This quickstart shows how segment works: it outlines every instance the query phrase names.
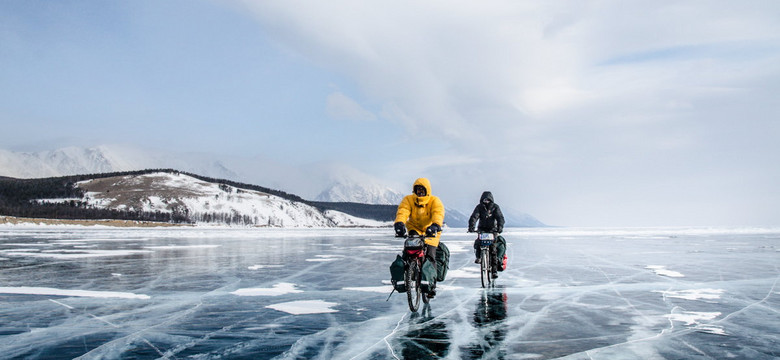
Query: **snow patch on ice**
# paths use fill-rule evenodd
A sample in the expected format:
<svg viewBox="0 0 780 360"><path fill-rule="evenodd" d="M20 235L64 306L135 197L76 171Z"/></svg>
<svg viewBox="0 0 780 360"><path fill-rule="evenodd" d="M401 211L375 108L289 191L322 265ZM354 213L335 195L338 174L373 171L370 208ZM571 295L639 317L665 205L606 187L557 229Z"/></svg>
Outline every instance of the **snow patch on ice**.
<svg viewBox="0 0 780 360"><path fill-rule="evenodd" d="M140 254L151 253L151 251L145 250L63 250L38 252L24 251L15 251L0 251L1 252L8 256L21 256L45 258L64 259L76 259L100 257L121 256L126 256Z"/></svg>
<svg viewBox="0 0 780 360"><path fill-rule="evenodd" d="M169 245L165 246L149 246L143 247L147 249L160 250L165 250L188 249L197 249L216 248L222 245Z"/></svg>
<svg viewBox="0 0 780 360"><path fill-rule="evenodd" d="M304 291L296 289L297 284L287 283L277 283L271 288L247 288L239 289L235 291L231 292L231 294L242 296L278 296L286 294L295 293L300 293Z"/></svg>
<svg viewBox="0 0 780 360"><path fill-rule="evenodd" d="M344 255L315 255L315 258L306 259L305 261L312 262L325 262L334 261L339 259L344 258Z"/></svg>
<svg viewBox="0 0 780 360"><path fill-rule="evenodd" d="M660 276L675 277L684 277L684 275L676 271L668 270L667 270L665 266L661 265L649 265L645 268L653 270L656 274Z"/></svg>
<svg viewBox="0 0 780 360"><path fill-rule="evenodd" d="M28 246L35 247L50 247L53 245L50 243L4 243L3 245L9 246L13 246L28 247Z"/></svg>
<svg viewBox="0 0 780 360"><path fill-rule="evenodd" d="M301 301L296 301L274 304L265 307L276 310L289 313L295 315L329 313L337 312L339 311L331 308L339 304L337 303L328 302L321 300L305 300Z"/></svg>
<svg viewBox="0 0 780 360"><path fill-rule="evenodd" d="M701 321L708 321L712 320L721 315L721 312L705 312L685 311L683 312L664 315L672 321L676 321L686 323L684 324L688 326L697 324Z"/></svg>
<svg viewBox="0 0 780 360"><path fill-rule="evenodd" d="M261 326L251 327L245 328L246 331L250 331L267 330L271 329L282 328L283 326L282 324L278 324L274 323L272 324L265 324Z"/></svg>
<svg viewBox="0 0 780 360"><path fill-rule="evenodd" d="M700 325L695 328L701 332L717 335L721 335L725 336L728 335L722 327L715 325Z"/></svg>
<svg viewBox="0 0 780 360"><path fill-rule="evenodd" d="M664 297L668 297L677 298L688 300L712 300L719 299L724 290L720 289L688 289L690 290L670 291L652 291L654 292L661 293Z"/></svg>
<svg viewBox="0 0 780 360"><path fill-rule="evenodd" d="M62 296L75 297L109 298L142 299L150 299L150 296L142 294L137 294L126 292L94 291L82 290L72 290L43 287L0 287L0 293L11 294L40 295Z"/></svg>
<svg viewBox="0 0 780 360"><path fill-rule="evenodd" d="M344 290L359 291L366 292L387 293L393 292L392 291L392 286L377 286L373 287L345 287L341 289Z"/></svg>
<svg viewBox="0 0 780 360"><path fill-rule="evenodd" d="M248 267L249 270L256 270L268 268L280 268L284 266L282 265L253 265Z"/></svg>

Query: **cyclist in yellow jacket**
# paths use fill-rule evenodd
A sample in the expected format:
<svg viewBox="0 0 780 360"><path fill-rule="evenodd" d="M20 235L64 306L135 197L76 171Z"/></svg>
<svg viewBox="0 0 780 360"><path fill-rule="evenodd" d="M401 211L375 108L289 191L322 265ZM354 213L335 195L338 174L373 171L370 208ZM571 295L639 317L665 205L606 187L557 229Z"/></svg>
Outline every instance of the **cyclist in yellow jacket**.
<svg viewBox="0 0 780 360"><path fill-rule="evenodd" d="M429 237L425 239L426 249L425 251L426 255L435 267L436 249L439 244L445 212L444 206L438 197L431 195L431 188L430 181L426 178L419 178L414 182L413 189L413 194L404 197L398 207L394 225L395 231L397 237L405 237L408 229L409 234L424 234Z"/></svg>

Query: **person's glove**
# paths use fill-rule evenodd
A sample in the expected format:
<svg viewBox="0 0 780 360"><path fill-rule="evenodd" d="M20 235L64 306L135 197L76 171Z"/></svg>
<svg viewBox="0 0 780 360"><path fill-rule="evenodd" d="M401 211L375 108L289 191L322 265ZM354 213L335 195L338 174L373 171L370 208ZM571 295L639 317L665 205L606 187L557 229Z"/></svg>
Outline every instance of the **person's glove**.
<svg viewBox="0 0 780 360"><path fill-rule="evenodd" d="M437 233L441 231L441 227L438 224L434 223L433 222L426 230L426 237L433 237L437 235Z"/></svg>
<svg viewBox="0 0 780 360"><path fill-rule="evenodd" d="M502 233L503 229L502 225L501 227L500 225L497 229L498 234L499 233Z"/></svg>
<svg viewBox="0 0 780 360"><path fill-rule="evenodd" d="M469 227L467 231L467 232L472 233L477 231L473 228L473 227Z"/></svg>
<svg viewBox="0 0 780 360"><path fill-rule="evenodd" d="M405 225L403 222L397 222L394 224L395 236L398 237L405 237L407 232Z"/></svg>

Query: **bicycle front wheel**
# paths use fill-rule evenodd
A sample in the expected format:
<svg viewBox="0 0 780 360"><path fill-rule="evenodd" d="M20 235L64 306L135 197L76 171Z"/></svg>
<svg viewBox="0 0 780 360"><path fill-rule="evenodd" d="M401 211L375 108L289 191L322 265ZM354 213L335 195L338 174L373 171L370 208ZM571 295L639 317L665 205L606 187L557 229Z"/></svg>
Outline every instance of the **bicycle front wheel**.
<svg viewBox="0 0 780 360"><path fill-rule="evenodd" d="M419 305L421 296L420 285L421 270L419 261L415 260L407 261L407 268L405 274L405 283L407 291L407 296L409 308L413 312L417 312Z"/></svg>
<svg viewBox="0 0 780 360"><path fill-rule="evenodd" d="M483 248L481 251L481 275L482 287L485 288L489 286L491 281L490 266L490 258L488 249Z"/></svg>

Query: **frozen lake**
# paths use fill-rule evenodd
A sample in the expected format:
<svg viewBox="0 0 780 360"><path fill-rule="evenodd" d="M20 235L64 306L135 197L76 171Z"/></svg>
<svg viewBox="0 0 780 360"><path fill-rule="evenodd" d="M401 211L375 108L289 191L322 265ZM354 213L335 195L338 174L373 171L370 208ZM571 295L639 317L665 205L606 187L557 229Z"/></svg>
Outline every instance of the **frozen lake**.
<svg viewBox="0 0 780 360"><path fill-rule="evenodd" d="M27 359L267 359L416 359L420 358L479 359L777 359L780 355L780 229L510 229L504 234L508 242L509 265L494 289L482 290L471 247L473 236L462 229L445 229L443 240L453 252L448 277L439 287L439 295L421 313L410 314L403 294L390 295L389 266L403 244L386 229L317 230L231 229L131 229L30 227L0 227L0 357Z"/></svg>

